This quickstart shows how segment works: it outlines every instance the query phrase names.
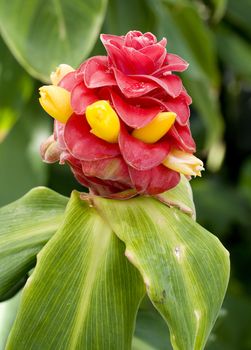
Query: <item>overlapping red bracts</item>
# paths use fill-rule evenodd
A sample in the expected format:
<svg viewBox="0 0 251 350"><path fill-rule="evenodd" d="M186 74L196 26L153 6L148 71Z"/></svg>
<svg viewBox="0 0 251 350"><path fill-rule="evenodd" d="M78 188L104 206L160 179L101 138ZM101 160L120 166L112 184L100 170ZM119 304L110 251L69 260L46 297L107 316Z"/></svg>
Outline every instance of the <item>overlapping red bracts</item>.
<svg viewBox="0 0 251 350"><path fill-rule="evenodd" d="M75 71L67 74L58 85L71 92L71 102L74 112L65 125L55 121L54 136L58 146L61 150L60 161L68 163L78 181L85 186L89 187L94 193L104 196L112 196L119 192L129 190L130 195L141 193L153 195L163 192L177 185L179 181L180 174L162 165L163 161L172 147L191 153L195 153L195 144L190 132L189 119L190 113L189 106L191 100L183 86L180 77L172 72L183 72L189 65L177 55L166 52L166 38L158 42L152 33L143 33L136 31L132 31L123 36L101 35L101 40L107 52L107 56L96 56L87 60ZM120 119L121 123L119 142L115 144L109 143L90 133L90 127L86 121L85 114L86 107L98 100L109 100ZM133 129L142 127L149 123L158 113L171 110L177 114L175 123L165 136L154 144L147 144L134 138L131 134Z"/></svg>

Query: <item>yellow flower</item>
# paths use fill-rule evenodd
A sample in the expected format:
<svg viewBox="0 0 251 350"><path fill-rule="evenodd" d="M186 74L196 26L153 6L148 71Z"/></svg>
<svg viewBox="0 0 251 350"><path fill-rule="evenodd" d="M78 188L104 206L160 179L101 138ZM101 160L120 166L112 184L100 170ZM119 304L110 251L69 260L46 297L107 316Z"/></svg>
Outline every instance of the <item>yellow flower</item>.
<svg viewBox="0 0 251 350"><path fill-rule="evenodd" d="M90 105L86 109L86 118L89 124L92 128L90 132L102 139L106 141L111 143L115 143L118 141L118 137L120 129L120 124L119 119L116 113L111 106L108 101L103 100L99 100Z"/></svg>
<svg viewBox="0 0 251 350"><path fill-rule="evenodd" d="M38 99L41 105L48 114L62 123L66 123L69 118L73 112L70 101L70 92L60 87L52 85L47 86L42 86L39 90L41 97Z"/></svg>
<svg viewBox="0 0 251 350"><path fill-rule="evenodd" d="M145 126L141 128L133 130L132 136L146 143L154 143L156 142L164 136L172 126L174 123L176 118L176 114L172 112L161 112L149 123Z"/></svg>
<svg viewBox="0 0 251 350"><path fill-rule="evenodd" d="M163 165L173 170L183 174L185 175L194 176L201 176L201 171L204 170L203 163L200 159L194 156L193 154L187 153L183 151L175 149L173 149L168 155L166 159L163 161Z"/></svg>
<svg viewBox="0 0 251 350"><path fill-rule="evenodd" d="M58 85L58 84L62 79L63 77L74 70L70 65L64 64L60 64L56 69L56 71L51 73L50 78L53 85Z"/></svg>

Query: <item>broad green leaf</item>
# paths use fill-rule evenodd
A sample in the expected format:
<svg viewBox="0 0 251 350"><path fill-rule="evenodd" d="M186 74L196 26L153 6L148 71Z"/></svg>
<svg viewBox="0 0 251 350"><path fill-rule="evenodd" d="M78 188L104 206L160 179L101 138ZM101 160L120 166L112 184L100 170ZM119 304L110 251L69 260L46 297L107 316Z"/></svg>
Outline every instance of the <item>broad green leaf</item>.
<svg viewBox="0 0 251 350"><path fill-rule="evenodd" d="M31 75L44 81L47 81L51 72L61 63L68 63L74 67L78 66L89 53L96 41L105 14L106 4L107 0L71 0L73 1L61 0L46 1L40 0L28 1L14 0L10 1L0 0L0 29L3 37L9 47L16 58Z"/></svg>
<svg viewBox="0 0 251 350"><path fill-rule="evenodd" d="M206 136L205 147L211 151L216 145L221 142L222 135L224 130L224 123L220 111L217 92L208 85L208 82L202 79L191 79L187 76L185 79L185 85L193 98L193 104L197 110L202 120L206 130L207 134ZM214 164L214 168L217 168L218 164Z"/></svg>
<svg viewBox="0 0 251 350"><path fill-rule="evenodd" d="M0 350L4 350L7 340L9 334L12 326L15 320L20 300L21 294L21 292L17 294L12 298L4 302L0 303Z"/></svg>
<svg viewBox="0 0 251 350"><path fill-rule="evenodd" d="M145 292L144 284L139 273L128 261L124 255L124 245L100 216L90 203L80 200L79 193L74 192L67 207L63 225L39 254L36 268L25 286L18 315L10 336L6 350L15 349L24 350L33 349L72 349L94 349L105 350L130 349L136 314L139 304Z"/></svg>
<svg viewBox="0 0 251 350"><path fill-rule="evenodd" d="M17 116L12 109L7 107L8 108L0 108L0 143L4 140L8 133L15 123L18 117Z"/></svg>
<svg viewBox="0 0 251 350"><path fill-rule="evenodd" d="M39 152L40 144L50 135L50 120L47 118L42 118L43 114L37 103L33 104L34 100L31 100L29 104L23 109L22 114L20 118L6 138L0 145L0 162L1 166L0 177L0 206L4 205L22 196L28 191L34 187L42 185L46 185L47 179L47 172L48 166L41 161L41 157Z"/></svg>
<svg viewBox="0 0 251 350"><path fill-rule="evenodd" d="M228 3L229 0L211 0L210 2L212 3L213 7L213 21L215 22L219 22L225 14Z"/></svg>
<svg viewBox="0 0 251 350"><path fill-rule="evenodd" d="M251 207L251 156L249 156L243 164L242 169L241 167L240 182L240 191L245 199L248 201L250 209Z"/></svg>
<svg viewBox="0 0 251 350"><path fill-rule="evenodd" d="M104 32L118 35L122 35L126 34L129 30L139 30L143 32L150 31L154 31L153 12L148 4L148 1L142 0L134 1L136 0L129 0L125 1L117 0L109 0L107 9L107 13L104 24Z"/></svg>
<svg viewBox="0 0 251 350"><path fill-rule="evenodd" d="M0 300L7 299L23 286L27 278L27 274L31 268L33 268L36 262L36 255L53 235L58 228L63 219L63 215L68 199L51 190L40 187L32 190L23 197L15 202L0 208Z"/></svg>
<svg viewBox="0 0 251 350"><path fill-rule="evenodd" d="M162 202L166 204L171 207L176 207L194 218L195 218L196 214L194 205L193 200L193 194L189 182L184 175L181 175L181 179L178 185L170 190L155 196L157 198Z"/></svg>
<svg viewBox="0 0 251 350"><path fill-rule="evenodd" d="M245 81L251 82L251 67L250 63L251 59L251 50L250 43L240 36L233 31L222 25L216 30L216 37L219 54L220 57L226 66L230 68L237 76Z"/></svg>
<svg viewBox="0 0 251 350"><path fill-rule="evenodd" d="M217 238L203 228L187 215L177 209L168 207L154 199L138 197L125 202L92 197L94 204L118 236L126 245L126 256L140 271L145 283L149 297L156 308L162 315L168 324L170 332L172 346L176 350L200 350L204 348L206 341L218 315L227 287L229 275L229 260L228 253Z"/></svg>
<svg viewBox="0 0 251 350"><path fill-rule="evenodd" d="M50 121L48 118L42 118L42 114L37 97L37 91L34 91L34 81L19 65L15 60L0 38L0 50L1 54L0 65L0 162L1 166L0 177L0 206L4 205L19 198L32 188L39 185L46 185L47 175L47 166L41 162L41 158L39 152L40 143L49 135Z"/></svg>
<svg viewBox="0 0 251 350"><path fill-rule="evenodd" d="M139 338L135 337L134 336L132 346L132 350L158 350L157 348L149 344L145 341Z"/></svg>
<svg viewBox="0 0 251 350"><path fill-rule="evenodd" d="M225 141L221 140L216 140L210 149L210 150L208 153L206 168L210 169L212 173L213 172L218 172L222 165L225 157L226 151L226 146ZM221 128L222 130L223 128L223 124Z"/></svg>
<svg viewBox="0 0 251 350"><path fill-rule="evenodd" d="M31 95L33 88L34 82L32 78L21 68L12 55L0 37L0 50L1 54L0 63L0 144L4 139L8 133L20 116L24 107Z"/></svg>
<svg viewBox="0 0 251 350"><path fill-rule="evenodd" d="M153 8L159 19L156 28L159 36L166 36L168 40L168 49L180 55L189 62L190 66L186 74L189 78L206 79L209 81L212 87L217 88L219 83L219 73L217 68L216 53L213 42L213 37L201 18L196 6L194 5L192 1L182 0L178 1L168 0L151 0Z"/></svg>
<svg viewBox="0 0 251 350"><path fill-rule="evenodd" d="M171 350L172 348L170 343L168 330L166 325L163 319L158 312L151 307L147 309L140 309L137 316L136 326L132 350L145 350L149 348L149 350Z"/></svg>
<svg viewBox="0 0 251 350"><path fill-rule="evenodd" d="M197 217L200 224L206 227L210 230L215 230L220 233L220 237L223 238L227 235L231 234L231 227L238 225L248 225L250 222L250 210L244 206L244 202L241 194L237 191L235 186L231 186L224 180L220 180L219 178L211 177L203 179L195 179L192 184L194 198L197 210ZM246 196L251 194L250 190L245 189Z"/></svg>
<svg viewBox="0 0 251 350"><path fill-rule="evenodd" d="M251 0L228 0L227 12L226 17L228 22L232 23L236 26L238 27L250 36L251 36L251 24L250 20L251 4Z"/></svg>
<svg viewBox="0 0 251 350"><path fill-rule="evenodd" d="M214 338L211 340L205 350L249 350L251 345L251 335L250 331L251 317L251 306L250 295L243 295L239 292L235 293L232 291L226 298L224 305L225 315L220 321L216 329L214 334Z"/></svg>

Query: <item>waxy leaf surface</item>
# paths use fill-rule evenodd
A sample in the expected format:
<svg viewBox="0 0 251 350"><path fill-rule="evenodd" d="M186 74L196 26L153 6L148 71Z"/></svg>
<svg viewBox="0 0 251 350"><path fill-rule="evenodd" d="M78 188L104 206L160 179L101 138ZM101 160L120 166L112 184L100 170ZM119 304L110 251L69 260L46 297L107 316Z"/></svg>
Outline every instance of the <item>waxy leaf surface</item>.
<svg viewBox="0 0 251 350"><path fill-rule="evenodd" d="M152 198L139 198L130 199L130 203L94 197L93 200L95 205L117 235L126 245L126 256L140 271L145 283L149 297L156 308L167 322L169 327L172 345L175 350L199 350L203 349L219 312L227 287L229 276L229 260L228 253L216 237L203 228L186 214L175 208L170 208Z"/></svg>
<svg viewBox="0 0 251 350"><path fill-rule="evenodd" d="M72 349L127 350L131 349L132 338L137 310L140 302L146 291L140 274L124 255L125 246L117 237L92 206L79 198L79 193L73 192L71 199L67 207L63 225L39 254L36 268L24 288L20 309L9 339L6 349Z"/></svg>
<svg viewBox="0 0 251 350"><path fill-rule="evenodd" d="M51 71L55 70L55 67L62 63L66 63L71 65L76 68L87 56L95 43L100 30L105 13L107 0L74 0L70 1L64 0L45 1L41 0L28 1L14 0L10 1L0 0L0 30L5 41L17 59L29 73L43 81L48 81Z"/></svg>
<svg viewBox="0 0 251 350"><path fill-rule="evenodd" d="M0 208L0 300L8 299L12 295L24 284L27 278L27 273L35 266L37 254L57 230L63 219L63 215L68 199L47 188L40 187L32 190L23 197L16 201L10 204Z"/></svg>

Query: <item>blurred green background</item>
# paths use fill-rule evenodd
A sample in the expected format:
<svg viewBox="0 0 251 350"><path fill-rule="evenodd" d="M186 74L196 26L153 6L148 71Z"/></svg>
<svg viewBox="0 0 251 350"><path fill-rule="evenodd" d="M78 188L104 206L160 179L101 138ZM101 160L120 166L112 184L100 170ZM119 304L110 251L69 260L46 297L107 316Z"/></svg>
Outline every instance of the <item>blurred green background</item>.
<svg viewBox="0 0 251 350"><path fill-rule="evenodd" d="M75 188L80 189L67 167L42 164L39 153L39 145L52 132L52 122L41 109L38 103L38 87L48 80L49 74L60 63L67 63L77 67L87 56L104 53L98 38L100 32L124 35L128 30L152 31L160 40L164 35L168 40L167 50L180 55L190 63L188 71L182 75L186 87L193 99L191 122L192 131L197 143L197 154L207 165L202 178L191 180L197 212L197 219L199 223L217 235L230 252L232 268L230 284L222 311L207 345L207 350L251 350L251 187L251 0L108 0L61 0L41 1L0 0L0 29L2 36L0 40L0 205L4 205L20 197L33 187L43 185L67 195ZM133 350L165 350L168 339L166 326L150 305L145 299L139 312ZM5 339L14 316L19 295L14 300L0 304L0 328L5 329L0 336L0 349L4 349Z"/></svg>

